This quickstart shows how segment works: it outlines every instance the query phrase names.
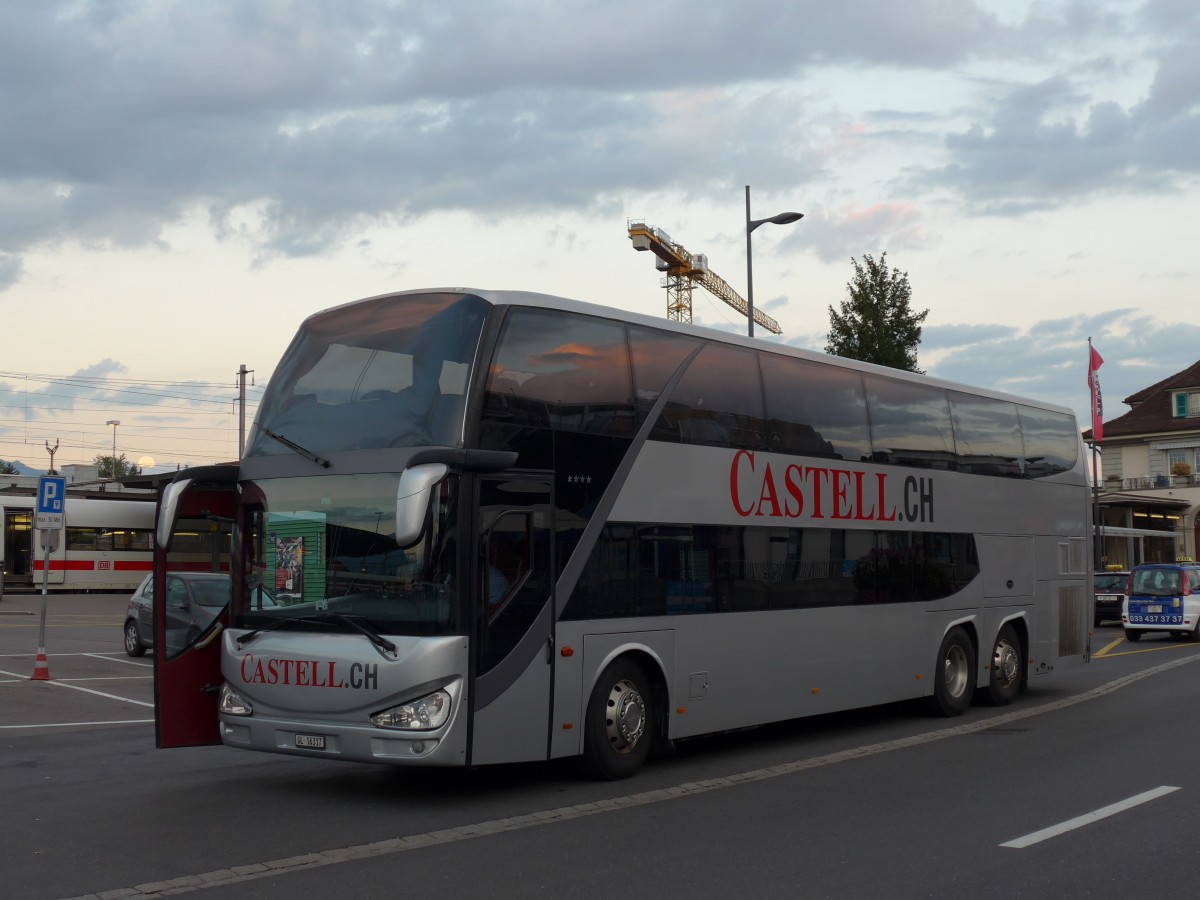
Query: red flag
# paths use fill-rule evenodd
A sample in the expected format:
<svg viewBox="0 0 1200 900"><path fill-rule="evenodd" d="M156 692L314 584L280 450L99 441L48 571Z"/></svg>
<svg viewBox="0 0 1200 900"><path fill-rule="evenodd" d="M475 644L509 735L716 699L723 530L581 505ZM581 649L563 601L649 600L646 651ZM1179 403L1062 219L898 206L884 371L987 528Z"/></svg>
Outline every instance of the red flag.
<svg viewBox="0 0 1200 900"><path fill-rule="evenodd" d="M1092 428L1094 442L1101 443L1103 436L1103 416L1101 391L1098 370L1103 363L1102 357L1091 345L1089 340L1089 359L1088 382L1091 394Z"/></svg>

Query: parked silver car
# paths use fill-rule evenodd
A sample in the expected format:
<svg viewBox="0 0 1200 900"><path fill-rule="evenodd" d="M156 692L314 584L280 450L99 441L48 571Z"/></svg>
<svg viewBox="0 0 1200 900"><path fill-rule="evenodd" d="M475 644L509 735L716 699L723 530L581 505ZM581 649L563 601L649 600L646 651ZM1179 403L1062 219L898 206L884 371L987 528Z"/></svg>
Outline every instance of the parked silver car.
<svg viewBox="0 0 1200 900"><path fill-rule="evenodd" d="M166 595L168 653L173 655L192 643L230 600L230 578L228 574L216 573L170 573L166 579ZM131 597L123 628L125 652L132 657L141 657L154 643L153 617L153 576L148 574Z"/></svg>

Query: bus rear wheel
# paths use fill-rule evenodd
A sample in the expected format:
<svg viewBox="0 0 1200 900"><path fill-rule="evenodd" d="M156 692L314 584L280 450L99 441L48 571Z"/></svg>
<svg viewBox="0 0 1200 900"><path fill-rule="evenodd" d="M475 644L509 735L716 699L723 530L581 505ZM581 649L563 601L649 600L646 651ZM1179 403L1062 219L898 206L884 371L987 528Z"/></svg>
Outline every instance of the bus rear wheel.
<svg viewBox="0 0 1200 900"><path fill-rule="evenodd" d="M586 712L583 763L586 770L596 777L607 780L616 780L632 776L645 762L655 733L655 714L649 682L640 666L628 659L618 659L607 667L593 689Z"/></svg>
<svg viewBox="0 0 1200 900"><path fill-rule="evenodd" d="M1010 704L1019 694L1024 678L1024 660L1021 643L1015 630L1011 625L1004 625L998 633L992 654L989 683L986 690L986 699L991 705L1002 706Z"/></svg>
<svg viewBox="0 0 1200 900"><path fill-rule="evenodd" d="M939 649L935 673L935 688L931 706L937 714L948 717L960 715L970 706L975 687L975 652L970 638L962 628L954 627L946 634Z"/></svg>

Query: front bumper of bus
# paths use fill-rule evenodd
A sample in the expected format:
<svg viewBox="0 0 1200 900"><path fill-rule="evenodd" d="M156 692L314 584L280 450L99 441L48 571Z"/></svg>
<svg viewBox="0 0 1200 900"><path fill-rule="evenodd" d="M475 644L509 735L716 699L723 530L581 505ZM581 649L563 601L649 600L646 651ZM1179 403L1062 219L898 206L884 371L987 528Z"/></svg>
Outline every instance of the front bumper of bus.
<svg viewBox="0 0 1200 900"><path fill-rule="evenodd" d="M302 756L401 765L459 766L466 763L466 716L459 713L464 703L460 680L443 688L450 698L449 716L442 726L426 730L409 730L343 721L288 719L256 711L240 715L223 712L219 714L221 742L229 747Z"/></svg>

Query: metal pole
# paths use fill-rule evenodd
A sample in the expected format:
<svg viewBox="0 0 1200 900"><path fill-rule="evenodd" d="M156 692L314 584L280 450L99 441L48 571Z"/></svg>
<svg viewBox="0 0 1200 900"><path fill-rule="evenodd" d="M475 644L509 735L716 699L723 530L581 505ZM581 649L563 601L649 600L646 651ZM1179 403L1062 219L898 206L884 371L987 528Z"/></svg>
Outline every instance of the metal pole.
<svg viewBox="0 0 1200 900"><path fill-rule="evenodd" d="M48 575L50 563L50 541L47 529L39 529L44 550L44 557L39 628L38 649L31 680L50 680L49 668L45 650L45 638L47 611L48 583Z"/></svg>
<svg viewBox="0 0 1200 900"><path fill-rule="evenodd" d="M1104 552L1103 529L1100 511L1099 496L1097 446L1094 442L1091 444L1092 456L1093 484L1093 535L1094 557L1093 570L1098 572L1104 560Z"/></svg>
<svg viewBox="0 0 1200 900"><path fill-rule="evenodd" d="M745 185L746 224L746 249L747 271L747 297L748 337L754 337L754 310L752 273L751 224L750 185Z"/></svg>
<svg viewBox="0 0 1200 900"><path fill-rule="evenodd" d="M120 425L120 420L107 420L105 425L113 427L112 459L111 478L115 483L117 476L117 462L116 451L117 433L116 428Z"/></svg>
<svg viewBox="0 0 1200 900"><path fill-rule="evenodd" d="M241 364L239 370L239 450L238 455L239 461L244 452L245 434L245 381L247 370L245 364Z"/></svg>
<svg viewBox="0 0 1200 900"><path fill-rule="evenodd" d="M48 588L48 575L50 564L50 542L44 529L39 531L43 544L44 555L43 573L41 589L41 606L38 643L39 653L44 655Z"/></svg>

